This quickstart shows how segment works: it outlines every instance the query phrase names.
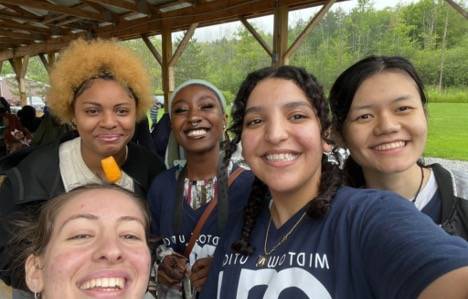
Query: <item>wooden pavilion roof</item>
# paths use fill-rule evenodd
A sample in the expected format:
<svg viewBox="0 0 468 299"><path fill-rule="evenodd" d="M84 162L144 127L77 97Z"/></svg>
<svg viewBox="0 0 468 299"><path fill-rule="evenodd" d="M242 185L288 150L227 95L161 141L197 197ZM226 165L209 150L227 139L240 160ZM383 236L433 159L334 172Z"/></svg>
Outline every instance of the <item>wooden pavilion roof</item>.
<svg viewBox="0 0 468 299"><path fill-rule="evenodd" d="M198 27L211 25L271 14L279 5L286 5L289 10L321 5L329 1L301 0L0 0L0 61L27 56L33 56L43 53L55 52L66 46L70 41L80 36L109 38L114 37L124 40L159 34L164 30L177 31L190 29L191 24L198 23Z"/></svg>

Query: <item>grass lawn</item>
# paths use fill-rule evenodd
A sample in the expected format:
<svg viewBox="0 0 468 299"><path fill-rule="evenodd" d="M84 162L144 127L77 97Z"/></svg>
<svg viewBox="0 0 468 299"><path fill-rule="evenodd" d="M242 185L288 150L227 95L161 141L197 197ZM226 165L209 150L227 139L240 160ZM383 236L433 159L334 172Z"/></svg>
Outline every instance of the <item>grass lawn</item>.
<svg viewBox="0 0 468 299"><path fill-rule="evenodd" d="M428 139L425 152L425 156L430 157L437 157L458 160L468 160L468 103L429 103L429 130Z"/></svg>

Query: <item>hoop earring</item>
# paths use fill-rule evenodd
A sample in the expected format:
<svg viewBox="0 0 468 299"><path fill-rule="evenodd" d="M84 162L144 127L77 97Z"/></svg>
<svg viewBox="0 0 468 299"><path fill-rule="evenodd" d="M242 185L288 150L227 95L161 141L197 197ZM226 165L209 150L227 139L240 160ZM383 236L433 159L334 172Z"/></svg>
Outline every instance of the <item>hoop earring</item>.
<svg viewBox="0 0 468 299"><path fill-rule="evenodd" d="M40 291L39 293L35 292L34 293L34 299L40 299L41 295L40 297Z"/></svg>

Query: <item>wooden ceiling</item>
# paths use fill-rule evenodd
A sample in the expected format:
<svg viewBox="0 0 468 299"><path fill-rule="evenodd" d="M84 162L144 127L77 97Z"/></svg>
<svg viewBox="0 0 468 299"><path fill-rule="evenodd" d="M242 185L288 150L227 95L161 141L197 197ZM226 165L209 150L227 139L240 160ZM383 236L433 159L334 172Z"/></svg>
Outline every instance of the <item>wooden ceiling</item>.
<svg viewBox="0 0 468 299"><path fill-rule="evenodd" d="M164 29L171 32L189 29L191 24L198 23L198 27L211 25L270 14L278 7L286 5L290 10L313 6L321 5L326 1L301 0L149 0L0 0L0 61L26 56L33 56L43 53L49 53L57 51L64 47L72 40L80 36L109 38L114 37L124 40L160 34Z"/></svg>

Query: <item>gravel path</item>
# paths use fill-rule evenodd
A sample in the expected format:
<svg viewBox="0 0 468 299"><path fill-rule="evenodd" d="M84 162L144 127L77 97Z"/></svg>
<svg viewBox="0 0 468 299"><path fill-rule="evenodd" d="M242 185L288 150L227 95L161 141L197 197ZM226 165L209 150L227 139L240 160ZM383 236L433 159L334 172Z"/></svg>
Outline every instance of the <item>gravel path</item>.
<svg viewBox="0 0 468 299"><path fill-rule="evenodd" d="M458 170L468 172L468 161L454 160L450 160L438 158L426 158L424 159L426 163L426 164L437 163L438 163L445 167L449 169Z"/></svg>

